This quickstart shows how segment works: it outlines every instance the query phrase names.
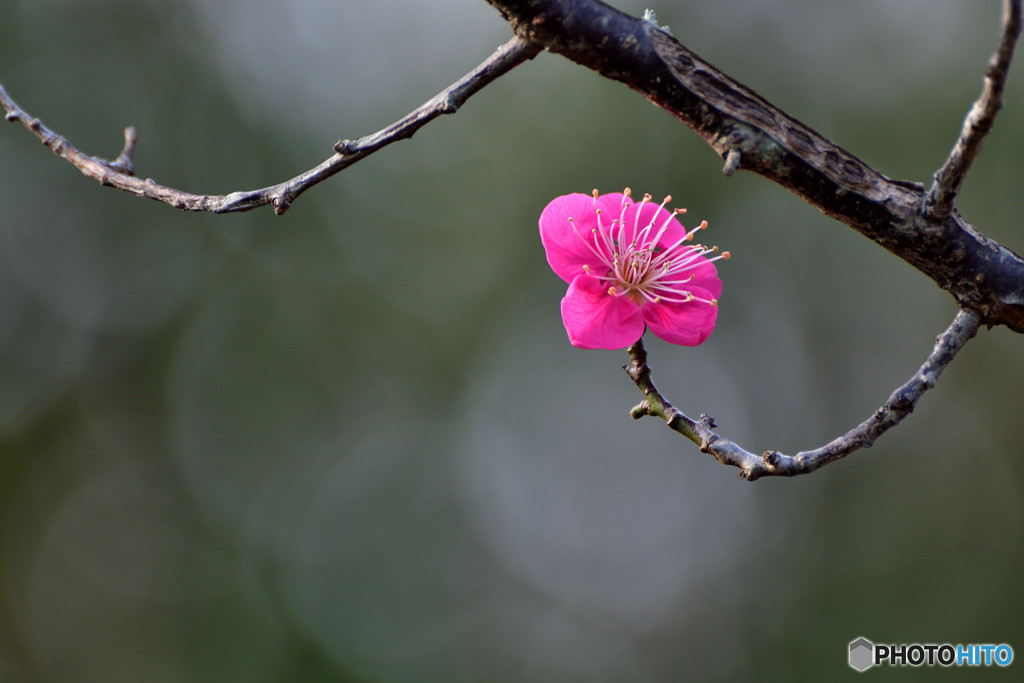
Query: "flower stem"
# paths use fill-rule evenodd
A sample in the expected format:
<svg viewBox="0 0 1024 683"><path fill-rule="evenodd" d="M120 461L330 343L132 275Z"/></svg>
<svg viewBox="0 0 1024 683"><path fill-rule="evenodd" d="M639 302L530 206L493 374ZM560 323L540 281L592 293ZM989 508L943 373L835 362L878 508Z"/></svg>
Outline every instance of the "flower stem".
<svg viewBox="0 0 1024 683"><path fill-rule="evenodd" d="M645 400L630 410L630 415L635 421L645 416L654 416L662 418L670 428L678 432L699 446L702 446L702 438L697 430L698 424L676 409L659 391L653 382L651 369L647 362L647 353L641 339L627 348L630 362L622 367L645 396Z"/></svg>

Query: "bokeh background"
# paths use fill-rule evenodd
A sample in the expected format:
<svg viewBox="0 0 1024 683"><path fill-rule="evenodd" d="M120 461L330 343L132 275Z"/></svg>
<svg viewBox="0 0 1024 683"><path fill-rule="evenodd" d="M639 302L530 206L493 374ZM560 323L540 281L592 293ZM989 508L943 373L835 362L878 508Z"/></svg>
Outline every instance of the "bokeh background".
<svg viewBox="0 0 1024 683"><path fill-rule="evenodd" d="M747 483L656 421L628 419L640 396L621 369L626 353L573 350L557 312L565 286L546 266L535 225L542 207L556 195L600 189L672 194L693 221L710 220L709 240L731 250L717 331L700 349L648 342L656 382L682 410L715 415L723 433L754 451L812 449L861 421L916 369L956 310L949 297L900 260L758 176L721 176L721 161L696 135L625 87L545 53L473 97L466 106L305 194L282 218L267 210L228 216L193 215L95 185L13 125L0 125L0 681L625 681L820 679L847 676L846 644L862 634L875 642L1005 642L1024 649L1022 522L1024 518L1024 339L1003 329L981 331L904 424L866 451L808 477ZM193 192L222 193L277 183L327 158L336 139L369 134L402 116L478 64L512 33L483 0L193 0L6 0L0 10L0 81L23 107L92 155L115 157L125 124L139 127L138 174ZM652 5L681 42L892 177L927 181L955 138L995 41L1000 4L926 0L720 0ZM1005 109L964 187L959 207L983 232L1022 252L1024 63L1011 73ZM970 671L876 670L874 676L959 677ZM652 1L618 0L618 7L639 15Z"/></svg>

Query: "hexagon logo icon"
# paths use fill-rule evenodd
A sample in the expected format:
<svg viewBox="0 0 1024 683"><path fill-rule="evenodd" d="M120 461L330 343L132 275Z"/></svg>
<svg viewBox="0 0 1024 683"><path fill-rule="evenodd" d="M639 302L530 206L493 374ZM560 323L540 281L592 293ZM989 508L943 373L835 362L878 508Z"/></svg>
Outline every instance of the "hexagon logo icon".
<svg viewBox="0 0 1024 683"><path fill-rule="evenodd" d="M849 643L849 666L859 672L862 672L873 666L873 656L874 644L870 641L863 637L859 637Z"/></svg>

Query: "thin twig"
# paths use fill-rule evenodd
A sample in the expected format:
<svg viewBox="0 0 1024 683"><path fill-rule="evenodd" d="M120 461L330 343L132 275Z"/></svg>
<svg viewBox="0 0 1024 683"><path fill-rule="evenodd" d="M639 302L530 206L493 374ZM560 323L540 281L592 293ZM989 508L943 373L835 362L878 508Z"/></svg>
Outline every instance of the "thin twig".
<svg viewBox="0 0 1024 683"><path fill-rule="evenodd" d="M1005 85L1016 42L1021 30L1022 0L1004 0L1001 34L986 71L982 91L964 120L960 134L943 166L934 175L934 179L923 206L924 212L936 220L944 220L952 210L954 200L975 157L980 150L984 138L992 128L998 111L1001 107Z"/></svg>
<svg viewBox="0 0 1024 683"><path fill-rule="evenodd" d="M909 380L893 392L885 403L857 427L817 449L790 456L771 450L759 455L745 450L735 443L713 432L715 424L712 418L705 414L696 422L675 408L661 394L653 383L642 340L627 349L631 361L624 368L645 396L645 400L630 411L635 420L649 414L664 419L669 427L681 433L699 446L701 451L709 453L722 463L739 467L741 477L751 480L764 476L791 476L809 473L860 449L870 447L876 439L911 413L924 392L933 387L941 374L963 346L976 334L980 324L978 315L965 309L960 309L950 326L936 338L935 346L925 362Z"/></svg>
<svg viewBox="0 0 1024 683"><path fill-rule="evenodd" d="M53 152L76 167L86 176L98 180L101 184L150 198L184 210L220 213L244 211L272 203L276 214L283 214L301 193L393 142L410 137L425 124L443 114L453 113L470 97L487 85L516 66L536 56L543 48L516 36L471 72L405 117L382 130L354 141L342 140L335 145L335 154L314 168L282 183L256 190L235 192L225 195L196 195L162 185L150 179L143 180L135 177L131 158L136 140L134 127L125 129L125 148L113 162L83 154L67 140L21 109L0 84L0 102L6 113L6 120L20 123Z"/></svg>

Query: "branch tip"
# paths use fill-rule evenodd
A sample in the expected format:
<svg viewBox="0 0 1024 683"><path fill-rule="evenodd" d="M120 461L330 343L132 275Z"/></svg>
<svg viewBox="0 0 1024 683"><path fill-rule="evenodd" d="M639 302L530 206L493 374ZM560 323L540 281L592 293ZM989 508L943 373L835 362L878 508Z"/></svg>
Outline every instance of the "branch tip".
<svg viewBox="0 0 1024 683"><path fill-rule="evenodd" d="M1022 0L1004 0L1001 30L999 39L985 71L982 91L971 107L963 122L960 133L946 160L933 176L933 183L921 205L921 213L937 221L945 220L952 211L954 201L974 159L981 148L983 140L993 127L997 113L1002 107L1003 95L1010 65L1022 24Z"/></svg>

